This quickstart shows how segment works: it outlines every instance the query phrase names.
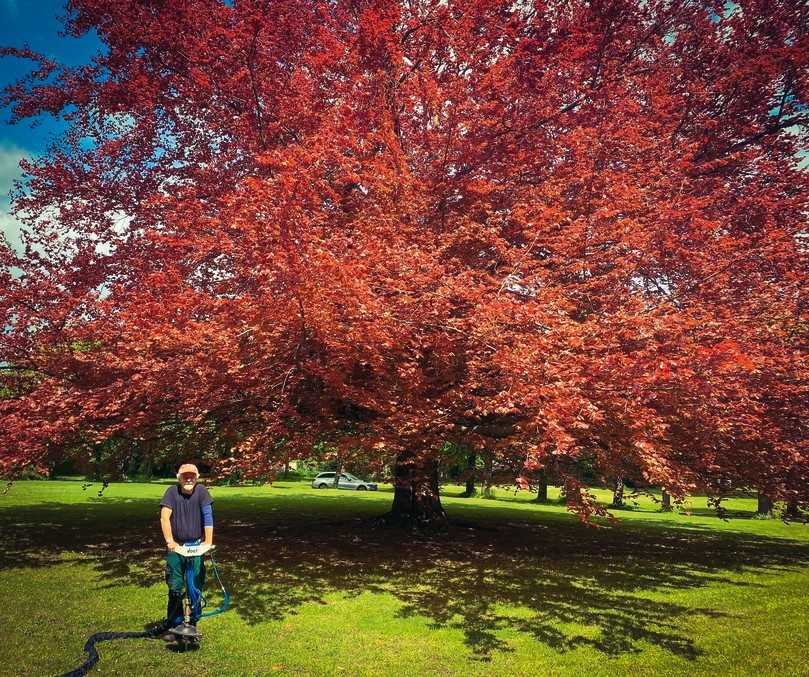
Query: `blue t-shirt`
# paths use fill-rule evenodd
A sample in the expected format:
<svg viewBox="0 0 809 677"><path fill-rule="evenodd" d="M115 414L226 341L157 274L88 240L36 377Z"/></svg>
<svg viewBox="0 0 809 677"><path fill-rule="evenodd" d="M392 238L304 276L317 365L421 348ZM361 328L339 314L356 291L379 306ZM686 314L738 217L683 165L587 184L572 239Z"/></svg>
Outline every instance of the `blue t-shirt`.
<svg viewBox="0 0 809 677"><path fill-rule="evenodd" d="M202 508L207 505L211 505L213 501L206 487L198 483L191 494L184 494L178 484L167 489L159 505L171 508L170 522L174 541L180 544L204 538Z"/></svg>

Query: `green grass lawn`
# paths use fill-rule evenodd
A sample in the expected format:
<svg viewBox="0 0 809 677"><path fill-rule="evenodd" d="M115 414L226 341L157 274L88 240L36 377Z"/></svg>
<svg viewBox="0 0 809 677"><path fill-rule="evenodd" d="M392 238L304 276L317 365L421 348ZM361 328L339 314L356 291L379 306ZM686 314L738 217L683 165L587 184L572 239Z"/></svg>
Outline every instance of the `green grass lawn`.
<svg viewBox="0 0 809 677"><path fill-rule="evenodd" d="M92 674L153 675L623 675L734 674L809 675L807 591L809 587L809 527L753 518L754 500L730 500L731 521L720 520L708 510L704 499L694 499L688 514L661 514L651 499L640 500L635 510L619 512L620 524L587 528L557 504L537 506L528 494L499 490L496 500L461 498L459 487L446 487L443 503L456 523L446 534L412 535L372 527L370 518L388 510L392 492L319 491L297 482L277 482L271 487L237 488L214 487L218 558L233 601L231 611L201 622L204 641L201 650L178 654L158 640L123 640L98 644L101 660ZM0 675L58 675L82 663L85 638L100 630L137 630L166 612L157 506L166 484L113 484L98 498L97 484L83 491L81 481L16 482L0 502Z"/></svg>

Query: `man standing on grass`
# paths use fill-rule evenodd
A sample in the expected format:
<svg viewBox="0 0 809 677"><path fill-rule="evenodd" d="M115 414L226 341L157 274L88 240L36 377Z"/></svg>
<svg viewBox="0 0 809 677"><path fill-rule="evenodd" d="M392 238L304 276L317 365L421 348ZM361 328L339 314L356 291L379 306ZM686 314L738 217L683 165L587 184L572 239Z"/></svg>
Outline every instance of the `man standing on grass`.
<svg viewBox="0 0 809 677"><path fill-rule="evenodd" d="M193 572L195 585L201 592L204 586L205 572L202 556L188 557L181 556L174 551L178 544L198 543L202 540L205 544L213 545L213 524L212 499L205 486L198 484L199 472L194 464L182 464L177 473L178 484L167 489L161 501L160 524L167 548L166 561L166 581L169 587L166 624L167 629L174 627L183 615L183 593L185 572L190 568ZM191 622L194 626L199 618L192 615ZM164 635L164 639L174 639L173 635Z"/></svg>

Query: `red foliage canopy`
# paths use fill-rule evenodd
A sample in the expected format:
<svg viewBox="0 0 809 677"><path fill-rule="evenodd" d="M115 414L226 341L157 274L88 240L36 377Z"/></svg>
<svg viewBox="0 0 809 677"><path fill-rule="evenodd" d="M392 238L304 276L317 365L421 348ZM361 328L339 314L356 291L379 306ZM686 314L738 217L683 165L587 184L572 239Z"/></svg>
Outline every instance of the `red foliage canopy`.
<svg viewBox="0 0 809 677"><path fill-rule="evenodd" d="M96 30L108 48L85 67L66 68L23 50L5 50L38 62L31 76L5 93L17 120L49 111L71 121L70 132L43 157L26 163L27 183L15 198L16 214L27 223L25 252L1 249L0 358L8 387L0 408L0 462L5 471L60 454L80 441L142 436L165 420L214 424L234 443L233 462L257 468L320 438L373 454L437 458L446 439L486 448L521 472L555 460L571 501L585 515L592 509L576 481L575 460L587 453L605 473L641 477L679 496L699 485L721 494L729 486L757 487L775 498L808 499L807 225L809 173L799 162L808 145L809 9L801 0L710 2L675 0L636 2L268 0L69 0L69 32Z"/></svg>

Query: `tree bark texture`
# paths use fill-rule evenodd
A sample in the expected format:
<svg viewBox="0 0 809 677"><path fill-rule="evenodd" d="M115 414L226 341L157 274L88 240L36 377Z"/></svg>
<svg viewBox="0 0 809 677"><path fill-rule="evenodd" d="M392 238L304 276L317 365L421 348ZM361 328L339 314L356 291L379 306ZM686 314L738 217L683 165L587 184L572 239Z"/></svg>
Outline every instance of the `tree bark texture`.
<svg viewBox="0 0 809 677"><path fill-rule="evenodd" d="M672 512L671 498L670 494L664 489L662 490L661 505L661 512Z"/></svg>
<svg viewBox="0 0 809 677"><path fill-rule="evenodd" d="M438 475L438 463L433 459L415 459L412 454L405 452L397 456L394 468L394 497L391 510L382 518L387 525L411 528L424 528L438 526L447 522L447 516L440 502Z"/></svg>
<svg viewBox="0 0 809 677"><path fill-rule="evenodd" d="M477 454L469 454L467 457L467 471L469 475L466 480L466 485L464 494L468 497L474 496L475 492L475 478L474 473L476 466Z"/></svg>
<svg viewBox="0 0 809 677"><path fill-rule="evenodd" d="M538 472L538 487L536 501L540 503L548 503L548 480L546 471L544 468Z"/></svg>
<svg viewBox="0 0 809 677"><path fill-rule="evenodd" d="M791 499L787 501L785 508L785 517L792 519L798 518L801 516L798 501L794 499Z"/></svg>
<svg viewBox="0 0 809 677"><path fill-rule="evenodd" d="M618 476L615 480L612 504L612 507L618 508L623 507L624 503L624 481L622 476Z"/></svg>
<svg viewBox="0 0 809 677"><path fill-rule="evenodd" d="M772 502L768 496L760 492L759 492L757 496L758 501L757 510L757 515L767 515L771 514L773 506Z"/></svg>

